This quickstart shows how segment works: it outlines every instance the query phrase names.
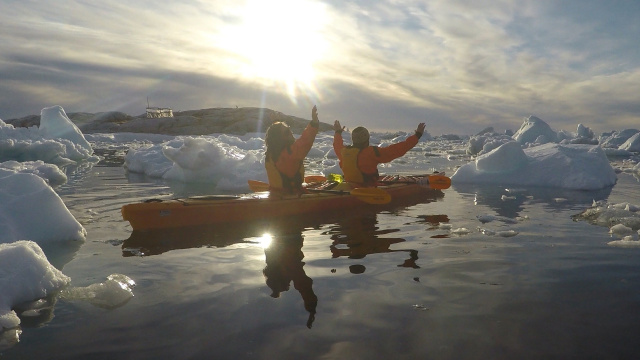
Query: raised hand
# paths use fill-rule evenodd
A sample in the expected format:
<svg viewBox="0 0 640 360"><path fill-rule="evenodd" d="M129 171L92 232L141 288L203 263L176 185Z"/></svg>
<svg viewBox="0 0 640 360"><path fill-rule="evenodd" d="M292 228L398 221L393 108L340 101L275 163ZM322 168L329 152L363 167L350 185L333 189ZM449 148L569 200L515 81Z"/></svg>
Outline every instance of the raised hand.
<svg viewBox="0 0 640 360"><path fill-rule="evenodd" d="M344 131L345 127L341 126L340 122L337 120L336 119L334 123L334 127L333 127L335 132L342 133Z"/></svg>

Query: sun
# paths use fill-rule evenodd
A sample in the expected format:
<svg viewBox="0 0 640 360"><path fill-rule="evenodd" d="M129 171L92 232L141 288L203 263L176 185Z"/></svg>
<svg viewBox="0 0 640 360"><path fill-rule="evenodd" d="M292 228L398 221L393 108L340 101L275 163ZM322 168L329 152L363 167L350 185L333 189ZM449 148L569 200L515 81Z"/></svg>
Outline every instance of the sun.
<svg viewBox="0 0 640 360"><path fill-rule="evenodd" d="M248 0L239 10L239 21L228 27L223 38L225 48L235 54L239 60L238 70L244 77L261 80L265 82L277 82L284 83L290 96L294 96L297 90L313 88L313 82L315 78L314 65L321 60L326 46L323 34L327 21L323 4L307 0Z"/></svg>

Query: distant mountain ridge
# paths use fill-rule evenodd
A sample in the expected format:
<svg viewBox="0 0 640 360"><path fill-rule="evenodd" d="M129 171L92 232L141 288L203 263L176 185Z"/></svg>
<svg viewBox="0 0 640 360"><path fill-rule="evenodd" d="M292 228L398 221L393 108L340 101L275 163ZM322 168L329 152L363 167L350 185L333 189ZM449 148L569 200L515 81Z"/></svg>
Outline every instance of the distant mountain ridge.
<svg viewBox="0 0 640 360"><path fill-rule="evenodd" d="M115 111L95 113L68 113L67 115L80 129L84 133L114 133L121 132L148 133L172 135L205 135L215 133L221 133L239 135L255 132L264 132L273 122L280 121L287 123L295 134L300 134L308 124L310 120L284 114L267 108L244 107L242 108L212 108L174 112L174 117L158 118L147 118L145 114L137 116L131 116L122 112ZM40 126L40 115L31 115L22 118L5 120L5 123L20 127ZM331 124L320 122L320 131L327 131L333 128Z"/></svg>

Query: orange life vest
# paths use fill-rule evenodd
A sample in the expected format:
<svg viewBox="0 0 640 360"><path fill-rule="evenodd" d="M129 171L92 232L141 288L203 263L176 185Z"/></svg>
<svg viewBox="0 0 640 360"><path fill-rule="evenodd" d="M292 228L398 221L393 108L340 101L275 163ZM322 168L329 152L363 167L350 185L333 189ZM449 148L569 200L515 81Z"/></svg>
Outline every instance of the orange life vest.
<svg viewBox="0 0 640 360"><path fill-rule="evenodd" d="M342 149L341 153L342 163L341 163L345 181L355 183L373 185L379 176L378 170L371 174L363 173L358 166L358 157L362 149L351 146L347 146ZM379 153L377 147L373 147L377 156Z"/></svg>
<svg viewBox="0 0 640 360"><path fill-rule="evenodd" d="M304 177L304 167L302 161L299 162L298 169L293 177L289 177L277 169L276 165L270 157L265 158L265 166L270 187L275 190L282 190L286 192L297 193L302 191L302 185Z"/></svg>

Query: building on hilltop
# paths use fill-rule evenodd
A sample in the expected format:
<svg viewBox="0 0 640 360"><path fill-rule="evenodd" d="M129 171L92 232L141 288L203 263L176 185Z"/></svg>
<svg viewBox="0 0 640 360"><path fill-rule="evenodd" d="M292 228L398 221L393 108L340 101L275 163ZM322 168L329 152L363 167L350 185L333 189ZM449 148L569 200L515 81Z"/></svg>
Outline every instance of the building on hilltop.
<svg viewBox="0 0 640 360"><path fill-rule="evenodd" d="M146 110L146 117L149 118L173 117L173 113L171 108L148 107L147 107Z"/></svg>
<svg viewBox="0 0 640 360"><path fill-rule="evenodd" d="M173 112L171 108L150 107L149 104L149 100L147 96L147 100L146 117L149 118L154 118L173 117Z"/></svg>

